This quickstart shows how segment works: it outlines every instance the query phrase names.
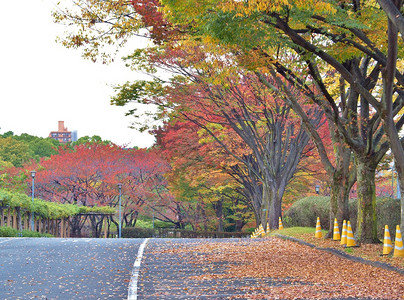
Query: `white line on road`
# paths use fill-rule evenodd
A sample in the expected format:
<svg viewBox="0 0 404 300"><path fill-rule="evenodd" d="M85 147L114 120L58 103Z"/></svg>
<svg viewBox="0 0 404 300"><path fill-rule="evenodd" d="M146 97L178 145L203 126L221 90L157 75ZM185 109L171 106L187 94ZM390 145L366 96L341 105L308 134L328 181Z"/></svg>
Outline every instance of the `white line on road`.
<svg viewBox="0 0 404 300"><path fill-rule="evenodd" d="M132 272L132 276L129 284L128 295L128 300L137 300L138 280L141 262L144 250L145 247L149 239L150 238L146 238L140 246L138 252L136 260L135 260Z"/></svg>
<svg viewBox="0 0 404 300"><path fill-rule="evenodd" d="M8 239L4 240L1 240L0 243L4 243L10 241L12 239Z"/></svg>

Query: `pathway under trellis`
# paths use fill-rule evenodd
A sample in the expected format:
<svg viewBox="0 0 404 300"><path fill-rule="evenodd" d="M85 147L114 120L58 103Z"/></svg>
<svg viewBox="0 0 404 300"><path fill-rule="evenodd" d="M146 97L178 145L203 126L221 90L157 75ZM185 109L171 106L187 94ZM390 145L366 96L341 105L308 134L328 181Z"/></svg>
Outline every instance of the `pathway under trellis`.
<svg viewBox="0 0 404 300"><path fill-rule="evenodd" d="M110 222L108 222L109 217L113 216L114 214L109 213L90 212L86 213L80 213L72 217L71 218L71 226L72 224L71 235L73 237L84 237L81 231L87 220L89 219L91 226L92 233L91 237L99 238L103 236L105 238L111 235L110 229Z"/></svg>

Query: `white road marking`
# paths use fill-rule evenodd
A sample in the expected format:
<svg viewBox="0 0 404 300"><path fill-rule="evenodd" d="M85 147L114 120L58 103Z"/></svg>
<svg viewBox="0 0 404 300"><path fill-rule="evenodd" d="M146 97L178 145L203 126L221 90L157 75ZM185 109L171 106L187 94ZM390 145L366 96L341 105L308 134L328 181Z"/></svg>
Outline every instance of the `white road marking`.
<svg viewBox="0 0 404 300"><path fill-rule="evenodd" d="M150 238L146 238L140 246L138 252L137 257L134 263L131 279L129 284L128 295L128 300L137 300L138 294L137 296L138 284L138 280L141 262L144 250L145 247L149 239Z"/></svg>
<svg viewBox="0 0 404 300"><path fill-rule="evenodd" d="M6 240L1 240L0 243L4 243L12 240L13 239L4 239Z"/></svg>

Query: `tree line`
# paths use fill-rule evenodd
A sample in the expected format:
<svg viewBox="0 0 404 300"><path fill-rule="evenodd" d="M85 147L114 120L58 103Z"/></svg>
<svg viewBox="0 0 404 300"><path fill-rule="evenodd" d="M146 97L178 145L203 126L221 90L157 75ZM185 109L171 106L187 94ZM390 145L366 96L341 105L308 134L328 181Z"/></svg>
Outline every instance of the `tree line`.
<svg viewBox="0 0 404 300"><path fill-rule="evenodd" d="M116 87L116 95L111 99L113 105L130 106L128 114L140 117L135 105L152 105L158 111L134 120L140 129L154 131L161 151L170 164L169 187L176 196L195 200L195 219L205 214L206 198L220 221L225 205L241 224L251 211L257 222L277 226L276 221L282 213L282 202L288 186L301 174L322 169L330 188L331 205L330 220L349 220L348 199L354 185L358 200L357 239L361 242L377 242L376 201L376 172L389 151L393 152L401 186L404 190L404 153L400 131L404 122L401 111L403 104L402 40L397 33L401 33L402 3L389 0L369 1L194 1L96 1L78 1L74 9L61 9L54 13L55 21L78 27L61 39L64 46L82 49L84 57L105 62L111 60L105 45L121 45L126 41L142 35L152 41L151 47L135 50L124 59L131 68L148 73L152 79L125 83ZM172 75L161 74L161 69Z"/></svg>

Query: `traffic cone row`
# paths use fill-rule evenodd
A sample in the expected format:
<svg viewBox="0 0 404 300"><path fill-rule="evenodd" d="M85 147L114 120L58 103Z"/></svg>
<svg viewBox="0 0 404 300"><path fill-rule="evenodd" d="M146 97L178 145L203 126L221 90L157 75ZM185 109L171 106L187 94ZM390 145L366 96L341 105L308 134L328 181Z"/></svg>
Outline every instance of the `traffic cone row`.
<svg viewBox="0 0 404 300"><path fill-rule="evenodd" d="M251 233L251 238L259 238L260 236L260 228L258 228L260 227L256 228L252 234Z"/></svg>
<svg viewBox="0 0 404 300"><path fill-rule="evenodd" d="M335 217L334 221L333 240L336 241L340 240L340 245L342 245L348 247L355 247L356 245L352 228L350 221L347 222L345 219L343 222L342 233L340 233L337 219ZM320 221L320 219L318 216L317 220L315 236L317 238L321 238L322 236Z"/></svg>
<svg viewBox="0 0 404 300"><path fill-rule="evenodd" d="M250 237L252 238L256 238L263 237L265 234L265 232L261 223L260 226L257 228L255 230L251 235Z"/></svg>
<svg viewBox="0 0 404 300"><path fill-rule="evenodd" d="M352 227L350 221L343 220L342 231L340 235L337 219L335 217L334 223L333 240L340 240L340 245L348 247L356 247L357 245L355 241L353 232ZM398 224L396 227L396 235L394 249L393 257L404 257L404 246L401 233L400 227ZM384 237L383 246L383 255L388 255L393 249L389 230L388 225L385 225ZM320 217L317 217L315 236L317 238L321 238L322 236L320 221Z"/></svg>
<svg viewBox="0 0 404 300"><path fill-rule="evenodd" d="M264 233L269 233L270 229L269 222L267 222L266 231L264 229L261 223L258 228L256 228L254 232L250 235L251 238L255 238L262 237L266 234ZM281 217L279 217L279 229L284 229Z"/></svg>

